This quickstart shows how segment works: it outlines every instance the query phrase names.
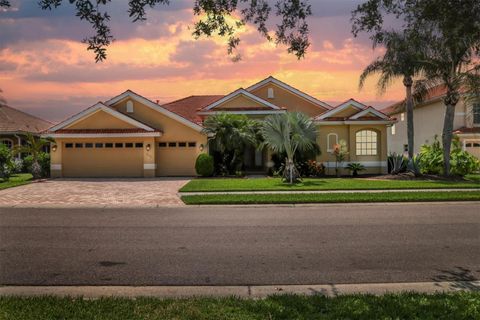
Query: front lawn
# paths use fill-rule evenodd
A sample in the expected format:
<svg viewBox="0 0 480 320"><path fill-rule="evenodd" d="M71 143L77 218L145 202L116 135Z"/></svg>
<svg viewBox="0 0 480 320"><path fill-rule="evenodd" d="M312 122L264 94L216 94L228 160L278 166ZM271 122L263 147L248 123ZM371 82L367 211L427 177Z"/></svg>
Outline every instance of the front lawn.
<svg viewBox="0 0 480 320"><path fill-rule="evenodd" d="M311 319L480 319L480 292L460 292L429 295L415 293L389 294L381 296L365 295L347 295L330 298L319 295L314 296L284 295L271 296L265 299L213 298L169 299L164 300L152 298L123 299L117 298L104 298L96 300L85 300L81 298L65 298L43 297L28 298L10 297L0 298L0 319L19 320L68 319L94 319L98 320L115 319L125 319L134 320L147 319L208 320L221 319L225 320L296 319L306 320Z"/></svg>
<svg viewBox="0 0 480 320"><path fill-rule="evenodd" d="M471 175L466 178L466 181L415 180L381 180L361 178L305 178L302 183L291 185L282 182L280 178L244 178L246 179L231 178L194 179L180 189L180 192L210 192L233 191L255 191L310 190L363 190L394 189L430 189L453 188L480 188L480 180L479 175Z"/></svg>
<svg viewBox="0 0 480 320"><path fill-rule="evenodd" d="M8 181L6 181L0 180L0 190L4 189L18 186L26 184L31 183L32 177L32 175L27 173L28 174L18 174L12 175Z"/></svg>
<svg viewBox="0 0 480 320"><path fill-rule="evenodd" d="M355 193L301 193L293 194L289 193L285 194L217 194L195 195L185 195L181 197L185 204L191 205L224 204L285 204L308 203L343 203L378 202L412 202L457 201L480 201L480 191L461 191L455 192L441 191L423 192L397 192Z"/></svg>

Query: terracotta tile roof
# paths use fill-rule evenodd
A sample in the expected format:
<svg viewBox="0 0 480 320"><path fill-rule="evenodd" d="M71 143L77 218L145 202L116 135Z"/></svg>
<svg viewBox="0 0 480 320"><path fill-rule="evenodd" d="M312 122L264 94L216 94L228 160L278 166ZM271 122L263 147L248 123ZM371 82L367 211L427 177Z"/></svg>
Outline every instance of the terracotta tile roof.
<svg viewBox="0 0 480 320"><path fill-rule="evenodd" d="M461 134L476 133L480 133L480 127L466 128L468 127L463 127L454 131L454 134Z"/></svg>
<svg viewBox="0 0 480 320"><path fill-rule="evenodd" d="M423 98L423 102L421 103L415 104L414 108L415 107L419 107L426 104L432 100L436 100L442 97L446 94L446 87L443 85L439 85L429 90L427 95ZM398 102L383 109L380 111L388 115L390 115L400 113L405 111L405 102L403 99L402 101Z"/></svg>
<svg viewBox="0 0 480 320"><path fill-rule="evenodd" d="M160 106L168 110L197 124L202 124L202 119L197 113L198 110L203 108L224 97L225 96L219 95L194 95L164 104Z"/></svg>
<svg viewBox="0 0 480 320"><path fill-rule="evenodd" d="M127 129L60 129L54 132L60 134L103 134L116 133L120 134L139 133L149 133L153 131L149 131L139 128L129 128ZM162 131L156 130L152 132L160 132Z"/></svg>
<svg viewBox="0 0 480 320"><path fill-rule="evenodd" d="M214 111L265 111L263 110L273 111L277 110L278 112L278 109L273 109L269 107L259 106L250 106L252 107L244 106L246 107L227 108L229 107L223 108L216 107L215 106ZM281 110L285 110L285 108L280 108Z"/></svg>
<svg viewBox="0 0 480 320"><path fill-rule="evenodd" d="M6 105L0 104L0 132L24 132L39 133L47 129L52 126L52 123L26 113Z"/></svg>

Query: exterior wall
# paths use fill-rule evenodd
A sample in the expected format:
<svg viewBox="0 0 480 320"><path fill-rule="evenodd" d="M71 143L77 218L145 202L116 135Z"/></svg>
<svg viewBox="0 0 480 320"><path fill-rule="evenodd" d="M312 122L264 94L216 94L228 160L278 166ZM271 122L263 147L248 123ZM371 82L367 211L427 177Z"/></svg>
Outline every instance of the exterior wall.
<svg viewBox="0 0 480 320"><path fill-rule="evenodd" d="M421 146L426 143L432 143L436 134L440 140L442 134L445 109L442 101L437 101L424 106L418 107L414 109L414 151L415 153L419 152ZM404 114L404 121L401 120L401 114L396 114L391 116L397 118L398 121L395 125L395 134L392 134L392 128L388 128L389 152L404 153L404 145L407 144L407 127L406 114ZM461 100L456 107L454 122L454 130L467 126L466 117L466 111L463 101Z"/></svg>
<svg viewBox="0 0 480 320"><path fill-rule="evenodd" d="M285 108L289 111L293 112L294 111L302 112L312 117L323 113L326 109L318 106L309 101L290 92L272 83L269 83L250 92L255 95L280 107ZM274 94L274 98L268 98L268 88L273 88Z"/></svg>
<svg viewBox="0 0 480 320"><path fill-rule="evenodd" d="M340 174L349 174L350 172L343 168L350 162L358 162L364 165L367 170L361 173L375 174L386 173L387 171L387 130L385 125L320 125L318 128L318 135L317 142L321 149L321 155L317 156L317 161L324 163L326 166L326 172L329 176L335 174L335 157L332 152L327 151L328 149L328 134L333 133L338 135L338 143L342 140L346 142L348 153L345 161L341 166ZM365 155L356 155L356 132L367 129L377 132L377 155L363 156Z"/></svg>
<svg viewBox="0 0 480 320"><path fill-rule="evenodd" d="M105 112L100 110L86 118L77 122L76 122L66 128L73 129L115 129L136 128L136 127L109 114Z"/></svg>
<svg viewBox="0 0 480 320"><path fill-rule="evenodd" d="M195 161L198 155L206 150L207 142L207 136L179 122L133 100L134 104L134 113L129 115L146 124L160 129L163 133L161 137L155 139L153 144L155 153L155 162L156 166L155 171L155 176L189 176L196 175L195 168ZM121 112L126 112L126 99L117 103L114 107ZM188 147L182 148L178 147L178 142L196 142L196 147L192 148ZM160 142L168 143L173 142L177 142L177 147L159 147Z"/></svg>
<svg viewBox="0 0 480 320"><path fill-rule="evenodd" d="M333 117L339 117L344 118L349 117L359 112L360 109L358 109L352 106L350 106L345 109L339 112L334 114Z"/></svg>
<svg viewBox="0 0 480 320"><path fill-rule="evenodd" d="M246 108L265 108L265 106L243 95L239 95L217 106L210 110L221 109L225 109Z"/></svg>

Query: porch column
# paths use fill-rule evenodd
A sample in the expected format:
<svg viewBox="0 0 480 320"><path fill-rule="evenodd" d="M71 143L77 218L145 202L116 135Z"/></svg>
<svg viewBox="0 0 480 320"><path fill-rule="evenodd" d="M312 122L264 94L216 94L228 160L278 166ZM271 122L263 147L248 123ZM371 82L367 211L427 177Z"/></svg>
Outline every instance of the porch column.
<svg viewBox="0 0 480 320"><path fill-rule="evenodd" d="M156 169L156 165L155 158L156 148L155 141L154 137L148 137L150 138L145 138L143 144L144 144L143 151L143 164L144 168L143 172L144 172L143 176L147 178L155 177Z"/></svg>
<svg viewBox="0 0 480 320"><path fill-rule="evenodd" d="M51 158L50 163L51 161L50 168L50 174L52 178L57 178L62 177L62 154L63 144L61 141L58 141L50 143L50 151L51 149L50 156Z"/></svg>

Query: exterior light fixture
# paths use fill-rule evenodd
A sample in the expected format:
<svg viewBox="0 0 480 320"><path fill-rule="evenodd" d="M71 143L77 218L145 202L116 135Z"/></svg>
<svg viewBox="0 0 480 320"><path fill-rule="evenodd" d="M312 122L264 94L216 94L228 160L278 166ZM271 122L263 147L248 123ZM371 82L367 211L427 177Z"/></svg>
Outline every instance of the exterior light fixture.
<svg viewBox="0 0 480 320"><path fill-rule="evenodd" d="M199 147L200 151L203 151L204 149L204 145L202 144L201 143Z"/></svg>
<svg viewBox="0 0 480 320"><path fill-rule="evenodd" d="M55 152L56 152L57 148L57 145L53 145L52 147L52 151Z"/></svg>
<svg viewBox="0 0 480 320"><path fill-rule="evenodd" d="M146 145L146 150L149 151L150 151L151 147L151 145L149 144Z"/></svg>

